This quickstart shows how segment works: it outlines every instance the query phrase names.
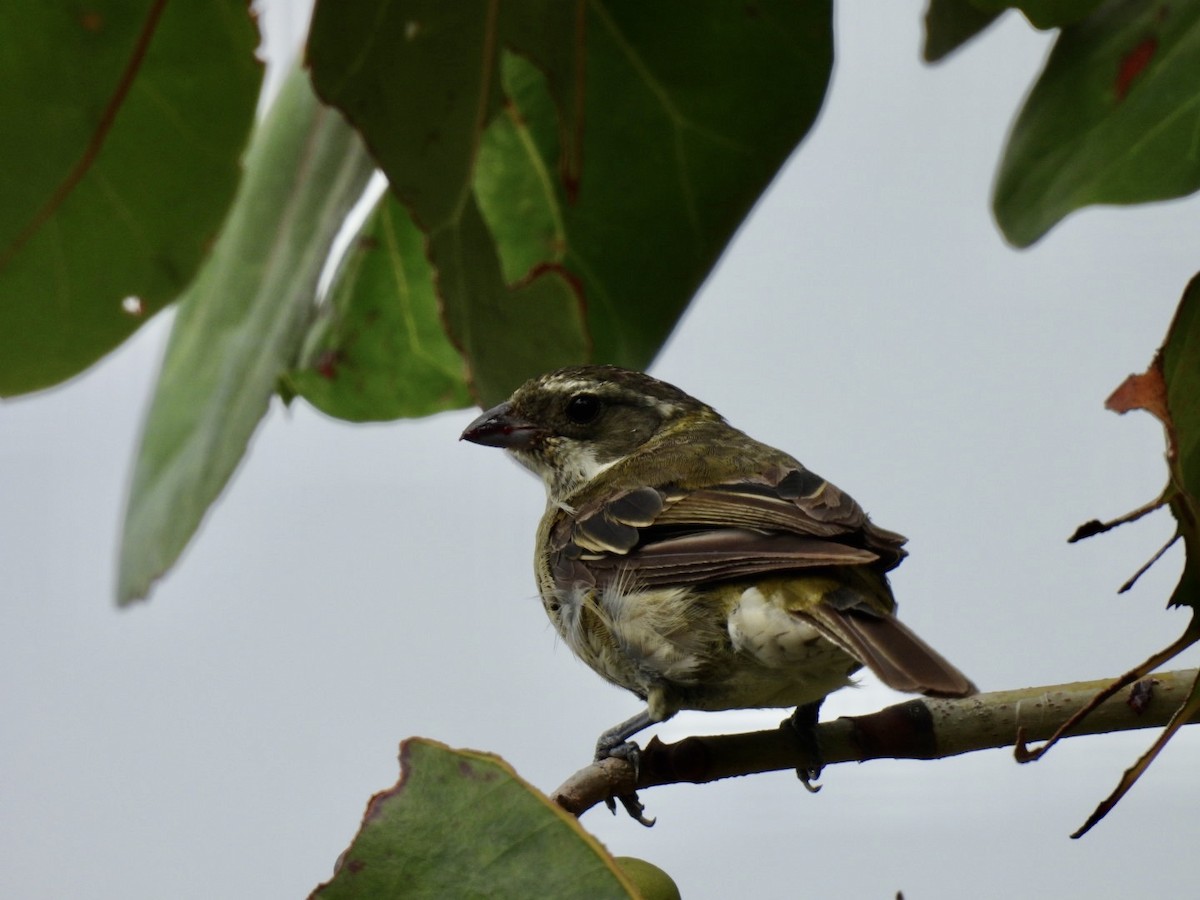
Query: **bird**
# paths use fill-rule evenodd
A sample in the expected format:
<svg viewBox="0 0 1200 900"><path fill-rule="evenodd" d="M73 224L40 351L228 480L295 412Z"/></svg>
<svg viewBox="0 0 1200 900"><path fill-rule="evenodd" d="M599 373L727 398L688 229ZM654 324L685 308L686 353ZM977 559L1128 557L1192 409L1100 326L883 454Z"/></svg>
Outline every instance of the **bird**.
<svg viewBox="0 0 1200 900"><path fill-rule="evenodd" d="M795 723L815 726L820 702L864 666L892 689L938 697L965 697L977 692L972 682L896 617L896 602L886 575L906 556L904 536L875 525L853 498L793 458L729 425L711 406L648 374L608 364L561 368L525 382L506 401L480 414L463 432L460 439L504 450L544 482L548 500L536 534L535 574L542 603L557 633L574 654L606 680L635 694L646 706L635 715L600 734L595 759L616 756L638 763L637 733L682 711L796 707Z"/></svg>

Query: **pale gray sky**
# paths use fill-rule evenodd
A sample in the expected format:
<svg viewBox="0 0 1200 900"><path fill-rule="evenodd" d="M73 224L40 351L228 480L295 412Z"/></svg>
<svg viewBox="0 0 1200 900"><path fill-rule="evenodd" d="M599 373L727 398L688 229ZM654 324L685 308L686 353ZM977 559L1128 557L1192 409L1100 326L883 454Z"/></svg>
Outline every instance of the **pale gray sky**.
<svg viewBox="0 0 1200 900"><path fill-rule="evenodd" d="M396 743L412 734L499 753L546 791L586 762L597 733L637 710L637 699L603 683L557 642L535 598L530 559L542 488L499 453L455 441L472 412L367 428L327 420L305 406L274 408L229 491L149 604L118 613L111 601L117 531L136 435L170 323L167 315L69 387L0 406L0 556L4 596L0 617L0 895L11 897L299 897L325 877L353 834L368 795L396 780ZM856 497L880 524L909 535L911 556L893 578L904 619L988 691L1114 675L1178 635L1187 614L1161 610L1182 564L1177 548L1127 596L1114 591L1171 533L1166 513L1075 547L1064 540L1081 520L1120 514L1155 495L1165 479L1160 428L1147 414L1108 414L1102 400L1129 372L1144 369L1162 338L1180 293L1196 268L1197 201L1076 214L1030 252L1008 249L993 226L986 202L1003 135L1048 46L1015 16L936 70L918 62L921 3L839 4L835 79L820 122L743 230L652 371L719 408L736 425L789 451ZM1151 732L1070 740L1039 764L1019 768L1006 750L932 763L877 762L829 769L820 796L808 796L789 773L645 792L653 830L595 810L582 820L615 853L645 857L673 874L688 900L753 892L763 897L935 898L1037 896L1180 896L1193 889L1198 733L1186 728L1110 818L1080 842L1067 839L1153 737ZM770 713L683 714L660 730L664 737L772 726L782 714ZM868 711L899 698L869 679L827 701L825 715Z"/></svg>

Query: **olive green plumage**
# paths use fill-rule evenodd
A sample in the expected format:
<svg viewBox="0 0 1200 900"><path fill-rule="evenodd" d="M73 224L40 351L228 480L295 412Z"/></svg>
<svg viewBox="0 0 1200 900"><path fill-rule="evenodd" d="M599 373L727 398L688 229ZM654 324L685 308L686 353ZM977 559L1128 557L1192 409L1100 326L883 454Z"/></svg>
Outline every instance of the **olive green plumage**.
<svg viewBox="0 0 1200 900"><path fill-rule="evenodd" d="M894 689L960 697L975 691L970 681L894 617L895 603L885 574L904 558L904 537L874 525L854 500L782 451L760 443L729 425L711 407L648 375L609 366L584 366L558 370L525 383L507 402L481 415L462 435L468 440L505 449L546 483L548 503L536 537L535 571L545 609L565 643L600 675L645 699L648 711L602 737L602 745L619 743L651 721L662 721L680 710L795 706L815 702L848 683L850 674L864 664Z"/></svg>

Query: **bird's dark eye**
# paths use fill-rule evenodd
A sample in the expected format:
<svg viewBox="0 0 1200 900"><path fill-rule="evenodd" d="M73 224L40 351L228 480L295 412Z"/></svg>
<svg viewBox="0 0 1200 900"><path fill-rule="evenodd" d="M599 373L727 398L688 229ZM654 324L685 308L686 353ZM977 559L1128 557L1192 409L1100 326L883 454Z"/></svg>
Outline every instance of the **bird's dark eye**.
<svg viewBox="0 0 1200 900"><path fill-rule="evenodd" d="M581 393L573 396L567 401L565 410L567 418L573 423L579 425L591 424L599 415L602 408L601 400L593 394Z"/></svg>

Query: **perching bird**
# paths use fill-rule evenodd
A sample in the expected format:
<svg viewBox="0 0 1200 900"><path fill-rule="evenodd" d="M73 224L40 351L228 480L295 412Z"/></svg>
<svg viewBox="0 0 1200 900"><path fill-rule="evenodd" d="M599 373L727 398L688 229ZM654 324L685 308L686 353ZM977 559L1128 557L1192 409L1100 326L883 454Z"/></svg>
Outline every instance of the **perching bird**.
<svg viewBox="0 0 1200 900"><path fill-rule="evenodd" d="M713 409L675 387L644 374L610 366L582 366L558 370L526 382L507 401L483 413L462 432L464 440L505 449L545 482L549 500L536 537L535 573L546 612L570 649L603 677L644 699L645 710L602 734L596 758L636 754L630 736L682 710L809 706L850 682L850 676L864 664L892 689L955 698L976 692L970 680L899 621L886 574L905 557L903 536L874 525L856 501L788 455L735 430Z"/></svg>

